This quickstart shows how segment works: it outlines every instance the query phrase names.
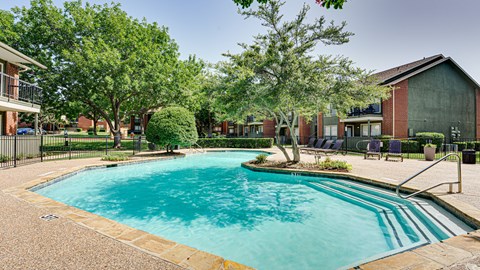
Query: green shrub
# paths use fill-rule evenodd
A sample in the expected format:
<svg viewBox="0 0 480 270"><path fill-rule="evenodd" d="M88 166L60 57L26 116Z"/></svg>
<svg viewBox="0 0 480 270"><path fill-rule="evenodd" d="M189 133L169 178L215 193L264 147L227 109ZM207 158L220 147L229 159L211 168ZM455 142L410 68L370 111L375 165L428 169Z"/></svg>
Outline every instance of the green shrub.
<svg viewBox="0 0 480 270"><path fill-rule="evenodd" d="M129 160L129 156L125 155L127 154L120 153L116 153L118 154L112 154L104 155L101 159L101 160L106 161L124 161Z"/></svg>
<svg viewBox="0 0 480 270"><path fill-rule="evenodd" d="M430 143L434 144L439 148L441 149L445 138L444 134L440 133L432 132L420 132L415 134L420 147L423 147L425 144Z"/></svg>
<svg viewBox="0 0 480 270"><path fill-rule="evenodd" d="M265 154L260 154L256 156L256 162L254 163L258 164L262 164L266 162L267 161L267 157L269 157Z"/></svg>
<svg viewBox="0 0 480 270"><path fill-rule="evenodd" d="M480 151L480 141L475 141L474 144L474 148L476 151Z"/></svg>
<svg viewBox="0 0 480 270"><path fill-rule="evenodd" d="M183 146L189 146L195 143L198 139L198 135L196 127L194 114L190 112L186 109L181 107L169 107L155 113L152 117L148 124L146 135L147 141L151 142L159 146L172 146L176 145Z"/></svg>
<svg viewBox="0 0 480 270"><path fill-rule="evenodd" d="M453 144L457 145L458 149L458 151L463 151L464 149L468 149L467 146L467 142L454 142Z"/></svg>
<svg viewBox="0 0 480 270"><path fill-rule="evenodd" d="M0 155L0 163L11 161L12 159L11 157L4 155Z"/></svg>
<svg viewBox="0 0 480 270"><path fill-rule="evenodd" d="M200 138L197 142L197 144L204 148L271 148L273 144L273 138Z"/></svg>
<svg viewBox="0 0 480 270"><path fill-rule="evenodd" d="M424 145L424 147L429 148L437 148L435 144L429 143L428 143Z"/></svg>
<svg viewBox="0 0 480 270"><path fill-rule="evenodd" d="M419 148L419 144L417 141L409 140L403 140L401 141L402 147L402 153L416 153L421 152Z"/></svg>
<svg viewBox="0 0 480 270"><path fill-rule="evenodd" d="M318 165L319 169L324 170L340 170L351 171L352 169L352 165L347 163L348 162L336 160L332 160L328 157L323 161L319 162Z"/></svg>
<svg viewBox="0 0 480 270"><path fill-rule="evenodd" d="M82 128L76 128L77 133L78 132L82 132L83 131Z"/></svg>
<svg viewBox="0 0 480 270"><path fill-rule="evenodd" d="M374 139L377 139L381 141L382 143L381 152L388 152L389 148L389 142L393 137L390 135L382 135L378 136L375 136Z"/></svg>

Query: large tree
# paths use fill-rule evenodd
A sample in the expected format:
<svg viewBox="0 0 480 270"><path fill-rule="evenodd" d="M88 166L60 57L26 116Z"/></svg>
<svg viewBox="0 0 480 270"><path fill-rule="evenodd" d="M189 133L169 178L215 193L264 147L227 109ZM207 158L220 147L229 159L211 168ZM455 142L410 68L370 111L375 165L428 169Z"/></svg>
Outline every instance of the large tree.
<svg viewBox="0 0 480 270"><path fill-rule="evenodd" d="M299 115L309 118L326 109L328 105L333 106L342 117L351 107L364 107L378 99L387 97L389 88L378 86L370 74L359 68L354 67L351 61L343 57L314 56L313 51L320 42L326 45L339 45L347 42L352 34L344 30L346 22L339 25L327 24L322 16L313 23L304 22L309 8L305 4L293 21L285 21L280 13L283 3L273 0L255 10L241 11L244 16L258 18L267 29L266 34L258 34L251 45L241 44L243 51L238 54L225 54L230 60L220 64L219 69L223 77L221 101L225 107L225 111L238 115L262 114L276 121L276 143L288 161L296 162L301 161L295 131ZM293 160L286 149L280 145L280 128L285 124L293 137L292 142Z"/></svg>
<svg viewBox="0 0 480 270"><path fill-rule="evenodd" d="M192 89L203 66L193 57L185 61L179 61L178 46L170 37L166 28L143 20L136 20L126 14L118 4L92 5L88 3L84 4L80 0L64 3L64 9L55 7L51 0L32 0L30 8L16 8L15 13L18 21L15 26L19 34L19 48L34 57L40 56L50 68L44 83L49 94L66 103L71 101L80 102L103 117L115 137L115 146L120 147L120 133L121 121L131 112L145 112L151 109L172 104L186 104L193 98Z"/></svg>

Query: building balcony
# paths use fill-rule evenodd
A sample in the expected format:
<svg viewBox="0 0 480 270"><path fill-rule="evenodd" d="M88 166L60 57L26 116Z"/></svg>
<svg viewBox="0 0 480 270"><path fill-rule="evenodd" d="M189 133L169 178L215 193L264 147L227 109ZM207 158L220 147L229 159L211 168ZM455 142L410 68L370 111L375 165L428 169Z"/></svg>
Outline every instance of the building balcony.
<svg viewBox="0 0 480 270"><path fill-rule="evenodd" d="M39 113L42 99L42 89L37 86L19 79L0 72L0 111L7 111L24 112Z"/></svg>

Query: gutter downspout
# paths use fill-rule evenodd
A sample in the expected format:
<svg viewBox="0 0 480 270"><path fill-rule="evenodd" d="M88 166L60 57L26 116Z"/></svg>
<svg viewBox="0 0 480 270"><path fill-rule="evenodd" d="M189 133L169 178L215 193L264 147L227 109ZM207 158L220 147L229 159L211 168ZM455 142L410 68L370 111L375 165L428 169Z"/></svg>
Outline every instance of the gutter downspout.
<svg viewBox="0 0 480 270"><path fill-rule="evenodd" d="M392 100L393 104L392 106L393 110L392 117L392 123L393 121L392 126L393 126L392 129L393 136L395 139L395 87L392 91Z"/></svg>

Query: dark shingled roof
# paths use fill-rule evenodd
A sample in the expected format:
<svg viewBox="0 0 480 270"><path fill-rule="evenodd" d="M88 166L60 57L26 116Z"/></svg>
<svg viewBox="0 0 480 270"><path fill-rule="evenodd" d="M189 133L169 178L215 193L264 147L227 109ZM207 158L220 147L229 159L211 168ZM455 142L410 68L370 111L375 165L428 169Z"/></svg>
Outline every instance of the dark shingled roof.
<svg viewBox="0 0 480 270"><path fill-rule="evenodd" d="M388 84L389 82L399 78L424 67L434 62L446 58L441 54L440 54L429 57L406 64L389 69L373 74L380 82L380 84Z"/></svg>

